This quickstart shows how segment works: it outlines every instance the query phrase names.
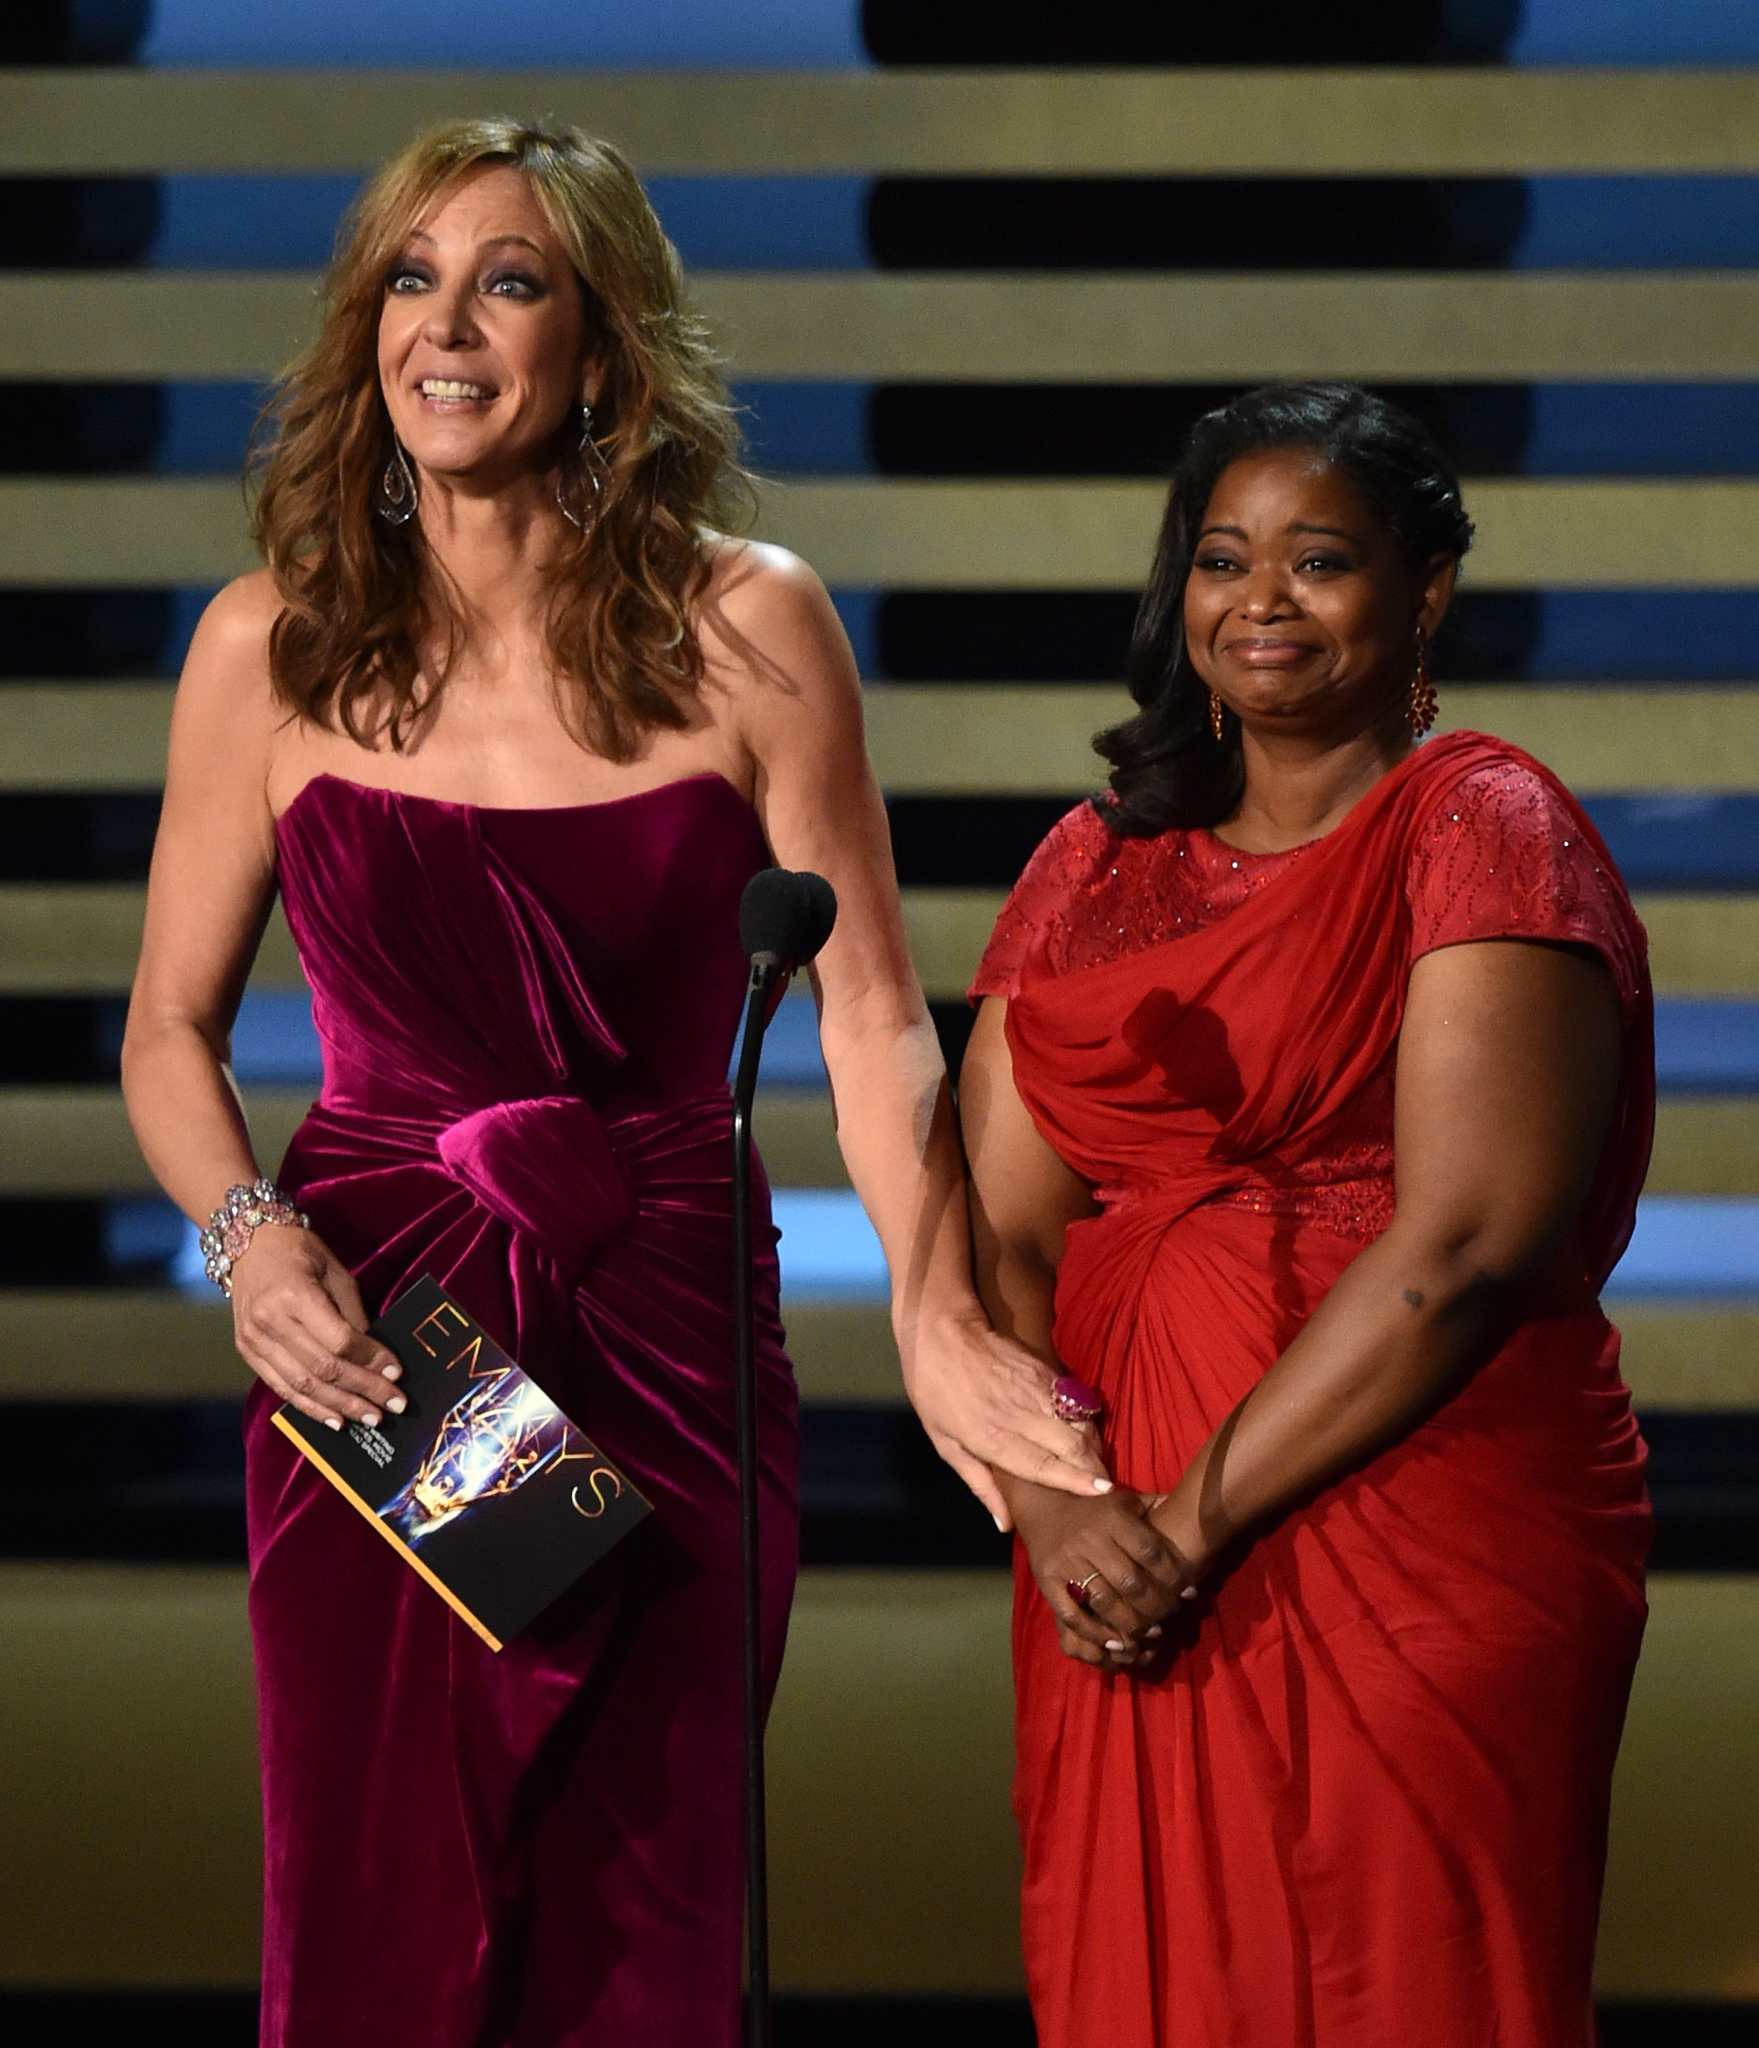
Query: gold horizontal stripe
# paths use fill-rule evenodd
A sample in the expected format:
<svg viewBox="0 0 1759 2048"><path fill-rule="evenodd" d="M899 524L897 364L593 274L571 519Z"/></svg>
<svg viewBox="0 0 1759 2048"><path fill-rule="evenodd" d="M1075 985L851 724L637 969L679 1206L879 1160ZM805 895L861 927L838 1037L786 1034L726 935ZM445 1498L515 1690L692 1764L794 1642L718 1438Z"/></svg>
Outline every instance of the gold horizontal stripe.
<svg viewBox="0 0 1759 2048"><path fill-rule="evenodd" d="M919 796L1083 794L1101 785L1107 770L1089 744L1095 731L1128 715L1135 709L1125 690L1106 685L985 685L881 683L864 692L867 743L877 778L889 794Z"/></svg>
<svg viewBox="0 0 1759 2048"><path fill-rule="evenodd" d="M248 536L242 491L236 483L197 479L129 479L96 481L0 479L0 583L25 587L45 585L151 587L220 583L261 565Z"/></svg>
<svg viewBox="0 0 1759 2048"><path fill-rule="evenodd" d="M734 371L745 377L919 380L1240 381L1292 376L1396 380L1690 379L1759 376L1759 278L1745 272L1128 276L760 275L721 272L697 275L697 295L725 337Z"/></svg>
<svg viewBox="0 0 1759 2048"><path fill-rule="evenodd" d="M1759 275L1743 272L987 276L890 273L702 273L693 278L695 294L722 336L733 375L750 379L1246 381L1279 377L1337 377L1376 380L1715 379L1759 377ZM278 374L313 329L314 279L293 273L15 273L0 278L0 378L253 379Z"/></svg>
<svg viewBox="0 0 1759 2048"><path fill-rule="evenodd" d="M800 553L833 585L930 589L1100 589L1137 587L1146 574L1165 494L1159 485L1133 482L1008 482L837 480L770 486L764 497L758 533ZM1479 527L1467 579L1479 588L1759 587L1759 482L1483 480L1469 484L1466 501ZM232 483L187 479L64 480L0 479L0 584L161 587L219 582L255 565L239 489Z"/></svg>
<svg viewBox="0 0 1759 2048"><path fill-rule="evenodd" d="M1759 687L1731 686L1707 689L1453 684L1443 689L1439 729L1471 728L1493 732L1529 749L1578 791L1759 790ZM1131 712L1130 699L1120 687L1083 684L968 685L876 684L866 692L867 737L877 774L885 788L898 795L1084 794L1102 782L1105 765L1090 751L1091 734ZM0 789L90 791L151 789L161 781L173 686L147 683L13 683L0 690Z"/></svg>
<svg viewBox="0 0 1759 2048"><path fill-rule="evenodd" d="M230 1309L160 1290L8 1290L0 1300L0 1401L89 1401L222 1400L242 1398L251 1379L233 1347ZM815 1402L885 1403L903 1400L896 1353L885 1308L798 1306L787 1313L788 1345L804 1399Z"/></svg>
<svg viewBox="0 0 1759 2048"><path fill-rule="evenodd" d="M1654 1150L1645 1188L1650 1194L1759 1195L1759 1097L1730 1096L1694 1098L1664 1097L1658 1105Z"/></svg>
<svg viewBox="0 0 1759 2048"><path fill-rule="evenodd" d="M132 982L144 911L144 889L132 884L0 884L0 994L125 995ZM272 913L250 981L256 988L298 988L304 985L291 936L278 905Z"/></svg>
<svg viewBox="0 0 1759 2048"><path fill-rule="evenodd" d="M315 278L303 274L231 272L223 273L119 272L0 275L0 376L19 378L181 380L258 380L279 374L316 329Z"/></svg>
<svg viewBox="0 0 1759 2048"><path fill-rule="evenodd" d="M1759 1875L1759 1775L1752 1769L1759 1698L1759 1577L1655 1574L1649 1579L1649 1619L1615 1777L1608 1869L1596 1957L1596 1988L1604 1998L1759 1998L1759 1963L1749 1907Z"/></svg>
<svg viewBox="0 0 1759 2048"><path fill-rule="evenodd" d="M1714 789L1728 791L1759 791L1759 689L1744 686L1698 689L1611 687L1542 688L1518 685L1450 685L1442 688L1438 730L1475 729L1502 736L1532 753L1579 792Z"/></svg>
<svg viewBox="0 0 1759 2048"><path fill-rule="evenodd" d="M232 1345L230 1311L161 1291L129 1292L92 1289L7 1293L0 1331L0 1401L133 1401L241 1398L250 1380ZM1759 1408L1759 1309L1653 1309L1621 1302L1613 1315L1623 1335L1623 1371L1640 1409L1734 1411ZM888 1313L882 1306L797 1305L786 1314L788 1345L804 1399L816 1403L890 1404L904 1399Z"/></svg>
<svg viewBox="0 0 1759 2048"><path fill-rule="evenodd" d="M963 999L1004 900L1003 891L925 888L903 891L904 920L912 956L926 995L932 1000Z"/></svg>
<svg viewBox="0 0 1759 2048"><path fill-rule="evenodd" d="M0 1565L0 1718L11 1736L0 1759L0 1982L10 1987L252 1987L259 1963L260 1832L246 1577L238 1568ZM818 1571L803 1573L769 1739L775 1980L792 1993L971 1993L1017 1991L1019 1855L1008 1804L1012 1751L1008 1578L1000 1572ZM1759 1883L1759 1783L1750 1767L1759 1696L1759 1577L1658 1574L1618 1767L1597 1974L1604 1997L1743 1999L1759 1995L1749 1903Z"/></svg>
<svg viewBox="0 0 1759 2048"><path fill-rule="evenodd" d="M144 892L130 885L88 884L0 884L0 993L118 994L131 985ZM1657 991L1666 994L1759 994L1759 898L1735 896L1650 896L1637 902L1649 930ZM904 892L905 921L919 975L932 998L962 997L990 933L1004 893L990 890L921 889ZM296 988L304 985L290 937L278 910L273 914L251 981L256 988Z"/></svg>
<svg viewBox="0 0 1759 2048"><path fill-rule="evenodd" d="M1759 689L1742 686L1702 689L1454 684L1442 688L1439 730L1469 728L1495 733L1531 751L1578 791L1759 790ZM878 684L866 692L867 741L880 781L898 795L1033 794L1076 797L1102 785L1107 770L1090 746L1092 735L1134 709L1125 691L1108 685Z"/></svg>
<svg viewBox="0 0 1759 2048"><path fill-rule="evenodd" d="M11 1196L96 1195L156 1191L157 1185L140 1155L118 1090L100 1086L0 1087L0 1193ZM254 1088L245 1091L246 1111L258 1163L273 1176L293 1134L315 1097L314 1087Z"/></svg>
<svg viewBox="0 0 1759 2048"><path fill-rule="evenodd" d="M205 1305L166 1291L87 1290L9 1291L0 1302L0 1401L167 1401L241 1399L250 1384L249 1374L233 1347L230 1309Z"/></svg>
<svg viewBox="0 0 1759 2048"><path fill-rule="evenodd" d="M260 1952L261 1846L246 1578L242 1568L0 1565L0 1722L10 1734L0 1764L0 1984L12 1987L254 1987ZM774 1978L786 1991L979 1991L1017 1988L1019 1856L1007 1795L1011 1764L1007 1577L996 1571L805 1572L792 1610L789 1655L768 1731Z"/></svg>
<svg viewBox="0 0 1759 2048"><path fill-rule="evenodd" d="M837 1139L830 1094L823 1088L759 1088L754 1114L754 1135L772 1186L790 1188L847 1188L850 1182Z"/></svg>
<svg viewBox="0 0 1759 2048"><path fill-rule="evenodd" d="M119 1091L109 1086L0 1086L0 1196L105 1195L149 1191L157 1187L136 1146ZM828 1091L760 1089L754 1130L773 1184L788 1187L846 1187L849 1180L837 1145ZM272 1175L316 1094L314 1086L247 1088L243 1094L258 1162Z"/></svg>
<svg viewBox="0 0 1759 2048"><path fill-rule="evenodd" d="M98 1086L0 1087L0 1196L109 1195L151 1190L156 1186L139 1153L117 1090ZM1659 1109L1655 1151L1647 1186L1651 1193L1759 1194L1759 1098L1664 1099ZM773 1186L847 1188L848 1176L836 1139L828 1090L774 1089L760 1091L754 1129ZM309 1087L246 1089L247 1114L259 1164L273 1174L316 1091Z"/></svg>
<svg viewBox="0 0 1759 2048"><path fill-rule="evenodd" d="M1622 1336L1621 1369L1639 1410L1737 1411L1759 1409L1759 1310L1647 1308L1623 1301L1610 1309Z"/></svg>
<svg viewBox="0 0 1759 2048"><path fill-rule="evenodd" d="M1145 579L1166 495L1161 485L1129 482L907 483L888 481L797 482L767 491L758 531L805 556L832 585L933 588L1137 588ZM1638 482L1483 480L1469 483L1465 499L1479 529L1465 578L1477 588L1751 587L1759 584L1759 484L1747 482Z"/></svg>
<svg viewBox="0 0 1759 2048"><path fill-rule="evenodd" d="M618 142L647 174L744 172L1521 174L1545 171L1759 170L1759 88L1751 71L1254 70L825 73L568 73L517 71L22 71L0 74L0 169L8 173L368 170L420 127L458 114L546 111Z"/></svg>
<svg viewBox="0 0 1759 2048"><path fill-rule="evenodd" d="M1759 995L1759 897L1714 895L1680 896L1641 895L1636 902L1649 934L1652 970L1657 992L1664 995ZM931 999L963 996L1004 899L1001 892L924 889L905 892L905 913L912 949L924 986Z"/></svg>
<svg viewBox="0 0 1759 2048"><path fill-rule="evenodd" d="M0 789L93 792L154 789L162 785L173 690L169 683L19 682L0 687Z"/></svg>
<svg viewBox="0 0 1759 2048"><path fill-rule="evenodd" d="M1635 904L1648 932L1652 975L1658 995L1759 996L1759 898L1739 896L1638 896Z"/></svg>

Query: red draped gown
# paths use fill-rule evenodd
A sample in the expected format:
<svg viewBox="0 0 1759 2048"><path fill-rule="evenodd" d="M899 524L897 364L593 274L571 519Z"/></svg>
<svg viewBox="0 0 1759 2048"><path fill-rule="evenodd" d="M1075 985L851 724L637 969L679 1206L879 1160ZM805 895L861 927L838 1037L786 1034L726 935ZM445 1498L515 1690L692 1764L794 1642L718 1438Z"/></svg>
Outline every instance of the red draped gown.
<svg viewBox="0 0 1759 2048"><path fill-rule="evenodd" d="M1579 1225L1524 1299L1519 1324L1460 1392L1402 1441L1264 1528L1214 1579L1148 1675L1104 1675L1067 1657L1021 1556L1016 1569L1017 1815L1026 1851L1023 1940L1041 2048L1586 2048L1595 2039L1590 1982L1613 1764L1645 1616L1643 1572L1650 1533L1641 1442L1597 1293L1629 1235L1653 1127L1652 1007L1642 929L1592 825L1544 768L1502 742L1464 733L1428 742L1372 789L1331 835L1282 855L1245 855L1198 829L1119 841L1089 808L1066 817L1039 850L1004 912L973 992L1009 997L1007 1032L1019 1092L1050 1145L1097 1189L1103 1213L1071 1227L1057 1283L1055 1337L1063 1364L1103 1390L1111 1469L1131 1488L1166 1491L1393 1213L1393 1068L1412 961L1443 945L1512 936L1592 947L1611 969L1623 1006L1625 1055L1615 1121Z"/></svg>

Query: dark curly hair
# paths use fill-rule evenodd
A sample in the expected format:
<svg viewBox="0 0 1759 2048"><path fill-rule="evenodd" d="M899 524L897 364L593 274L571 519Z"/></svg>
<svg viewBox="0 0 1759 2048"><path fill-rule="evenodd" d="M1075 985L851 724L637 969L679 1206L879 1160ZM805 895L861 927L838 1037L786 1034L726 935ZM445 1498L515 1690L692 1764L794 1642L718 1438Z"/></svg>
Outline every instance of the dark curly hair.
<svg viewBox="0 0 1759 2048"><path fill-rule="evenodd" d="M1245 782L1240 726L1227 712L1219 745L1209 726L1208 690L1188 658L1183 619L1185 591L1205 511L1221 475L1239 458L1272 448L1316 450L1352 480L1373 513L1386 522L1416 577L1440 554L1462 559L1473 539L1458 480L1431 433L1407 412L1353 384L1302 383L1261 387L1198 419L1174 473L1151 575L1136 616L1126 672L1138 714L1095 737L1095 749L1113 765L1109 794L1094 799L1097 810L1120 836L1150 836L1174 827L1212 826L1232 815Z"/></svg>

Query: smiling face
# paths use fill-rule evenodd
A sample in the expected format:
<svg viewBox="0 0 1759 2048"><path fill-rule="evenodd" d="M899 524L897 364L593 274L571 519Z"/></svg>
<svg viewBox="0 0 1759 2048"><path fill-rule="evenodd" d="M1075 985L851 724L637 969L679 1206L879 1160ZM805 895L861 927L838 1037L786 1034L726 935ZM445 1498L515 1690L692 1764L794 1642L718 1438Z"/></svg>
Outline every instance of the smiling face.
<svg viewBox="0 0 1759 2048"><path fill-rule="evenodd" d="M447 190L411 234L387 279L378 332L378 372L394 430L420 469L470 488L491 489L554 464L565 425L586 394L584 305L577 274L523 174L508 165L495 165L470 173Z"/></svg>
<svg viewBox="0 0 1759 2048"><path fill-rule="evenodd" d="M1327 739L1399 719L1414 667L1417 635L1432 633L1445 610L1456 570L1444 557L1415 578L1388 526L1374 514L1350 478L1314 449L1277 448L1236 459L1220 477L1209 500L1185 593L1184 620L1188 654L1201 679L1252 729Z"/></svg>

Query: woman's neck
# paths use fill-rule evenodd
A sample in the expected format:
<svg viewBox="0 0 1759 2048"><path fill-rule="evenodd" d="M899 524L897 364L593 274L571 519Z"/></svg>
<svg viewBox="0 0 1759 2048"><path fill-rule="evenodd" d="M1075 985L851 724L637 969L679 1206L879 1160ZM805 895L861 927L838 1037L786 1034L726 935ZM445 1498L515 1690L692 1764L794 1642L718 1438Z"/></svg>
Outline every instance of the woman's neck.
<svg viewBox="0 0 1759 2048"><path fill-rule="evenodd" d="M514 488L477 494L438 479L427 480L420 512L423 535L449 603L459 614L468 639L515 644L527 638L535 624L540 632L548 597L544 573L558 541L557 514L539 479L522 479Z"/></svg>
<svg viewBox="0 0 1759 2048"><path fill-rule="evenodd" d="M1240 850L1257 853L1282 852L1324 836L1342 822L1356 802L1410 752L1414 740L1401 714L1339 741L1284 735L1243 734L1245 784L1241 802L1232 816L1216 828L1216 836Z"/></svg>

